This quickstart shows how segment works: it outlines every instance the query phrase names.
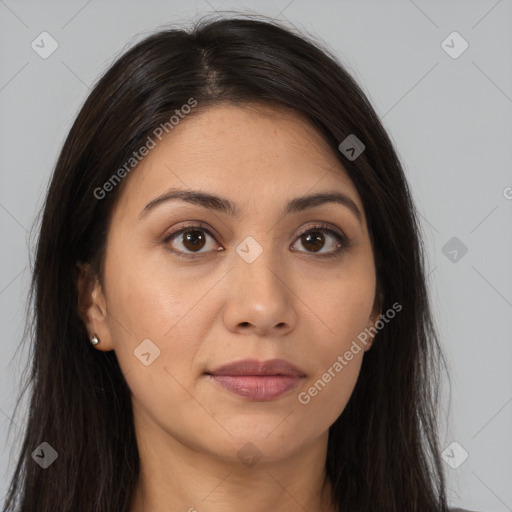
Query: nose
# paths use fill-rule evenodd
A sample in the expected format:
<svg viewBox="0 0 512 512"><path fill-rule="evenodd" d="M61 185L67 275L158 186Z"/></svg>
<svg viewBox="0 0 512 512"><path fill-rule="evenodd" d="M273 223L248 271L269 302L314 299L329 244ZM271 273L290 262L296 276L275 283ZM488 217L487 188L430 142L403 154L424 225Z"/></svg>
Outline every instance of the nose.
<svg viewBox="0 0 512 512"><path fill-rule="evenodd" d="M224 312L224 322L229 330L236 333L256 335L260 337L283 336L294 329L298 316L295 309L296 299L291 281L290 273L281 260L279 263L271 250L263 250L252 262L237 253L233 255L232 267L227 277L227 302Z"/></svg>

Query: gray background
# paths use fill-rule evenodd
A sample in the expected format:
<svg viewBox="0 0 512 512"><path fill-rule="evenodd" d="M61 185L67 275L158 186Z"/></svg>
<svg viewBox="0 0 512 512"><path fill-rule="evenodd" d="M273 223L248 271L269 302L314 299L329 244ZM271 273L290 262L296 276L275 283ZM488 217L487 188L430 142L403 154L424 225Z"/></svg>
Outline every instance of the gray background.
<svg viewBox="0 0 512 512"><path fill-rule="evenodd" d="M486 512L512 511L512 343L512 238L511 234L512 194L512 0L490 0L449 2L420 0L339 2L294 0L249 2L191 1L186 7L177 1L89 1L45 2L0 0L0 156L1 160L0 215L0 320L2 339L0 402L1 468L0 499L5 494L21 437L22 415L17 416L12 436L6 438L28 350L17 352L22 332L35 234L29 239L30 229L43 200L45 188L67 132L93 83L114 57L161 25L188 20L215 10L251 11L288 21L325 43L343 62L363 88L394 141L405 168L421 217L428 257L431 296L442 343L450 364L450 382L445 380L444 413L439 419L445 459L459 466L454 469L446 463L451 505ZM60 46L49 58L43 60L30 45L45 30ZM440 44L455 30L470 44L467 50L453 59ZM468 249L466 254L446 243L454 236ZM462 450L470 456L460 465ZM447 41L457 51L461 43ZM453 399L448 408L448 391Z"/></svg>

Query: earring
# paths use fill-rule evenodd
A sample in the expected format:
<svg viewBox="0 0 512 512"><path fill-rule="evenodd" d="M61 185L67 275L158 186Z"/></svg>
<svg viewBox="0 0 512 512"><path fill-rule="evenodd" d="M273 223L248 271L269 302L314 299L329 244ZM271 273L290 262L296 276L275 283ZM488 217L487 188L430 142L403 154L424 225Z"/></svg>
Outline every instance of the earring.
<svg viewBox="0 0 512 512"><path fill-rule="evenodd" d="M91 345L96 345L98 344L100 340L97 338L96 334L94 334L90 341L93 344Z"/></svg>

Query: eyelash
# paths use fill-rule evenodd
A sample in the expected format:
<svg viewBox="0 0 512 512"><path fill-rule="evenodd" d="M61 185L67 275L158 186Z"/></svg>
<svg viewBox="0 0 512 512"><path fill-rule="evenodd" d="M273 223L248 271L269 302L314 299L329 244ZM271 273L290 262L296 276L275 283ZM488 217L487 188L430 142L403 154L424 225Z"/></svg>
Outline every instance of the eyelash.
<svg viewBox="0 0 512 512"><path fill-rule="evenodd" d="M313 253L309 253L310 257L323 259L324 260L332 260L341 257L342 253L351 246L351 242L349 238L341 232L333 229L328 224L321 223L309 227L298 235L297 239L311 232L319 232L333 235L339 245L333 253L316 255ZM195 259L201 256L201 253L192 254L180 252L173 249L169 246L169 242L174 238L183 233L188 231L197 230L205 232L211 237L215 239L215 237L207 227L201 223L196 223L183 226L168 234L163 241L169 251L181 258L186 259Z"/></svg>

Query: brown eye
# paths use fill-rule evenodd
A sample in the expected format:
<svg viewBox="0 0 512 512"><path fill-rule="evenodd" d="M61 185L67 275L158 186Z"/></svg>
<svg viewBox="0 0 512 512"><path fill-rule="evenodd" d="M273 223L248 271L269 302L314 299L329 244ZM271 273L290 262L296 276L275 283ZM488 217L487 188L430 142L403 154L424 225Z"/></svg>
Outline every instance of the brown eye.
<svg viewBox="0 0 512 512"><path fill-rule="evenodd" d="M193 225L191 226L186 226L171 233L165 238L163 242L168 245L170 250L177 255L185 258L189 257L193 257L202 253L211 251L212 247L207 247L209 238L214 240L214 238L210 231L203 227L198 225Z"/></svg>
<svg viewBox="0 0 512 512"><path fill-rule="evenodd" d="M163 241L170 251L179 257L186 258L193 258L214 250L221 251L222 247L215 248L216 243L210 244L208 248L209 238L215 242L215 238L208 229L200 225L187 225L170 233ZM300 241L301 245L306 251L298 250L298 252L303 252L312 254L317 253L317 258L335 258L341 255L344 250L350 246L350 240L341 232L337 231L323 224L318 226L314 226L300 235L295 243L296 244ZM327 247L326 251L322 250Z"/></svg>
<svg viewBox="0 0 512 512"><path fill-rule="evenodd" d="M203 248L205 244L205 238L204 233L200 230L195 229L189 231L183 232L183 236L182 241L183 245L189 250L194 251L199 250Z"/></svg>
<svg viewBox="0 0 512 512"><path fill-rule="evenodd" d="M319 251L323 246L325 242L324 237L322 233L318 231L311 231L301 236L303 246L312 251L315 252Z"/></svg>
<svg viewBox="0 0 512 512"><path fill-rule="evenodd" d="M296 243L300 242L307 251L298 251L303 252L318 253L318 257L323 258L334 258L341 255L344 250L350 246L350 240L343 234L327 226L329 225L319 225L311 228L300 235ZM328 247L326 251L321 252L324 247Z"/></svg>

